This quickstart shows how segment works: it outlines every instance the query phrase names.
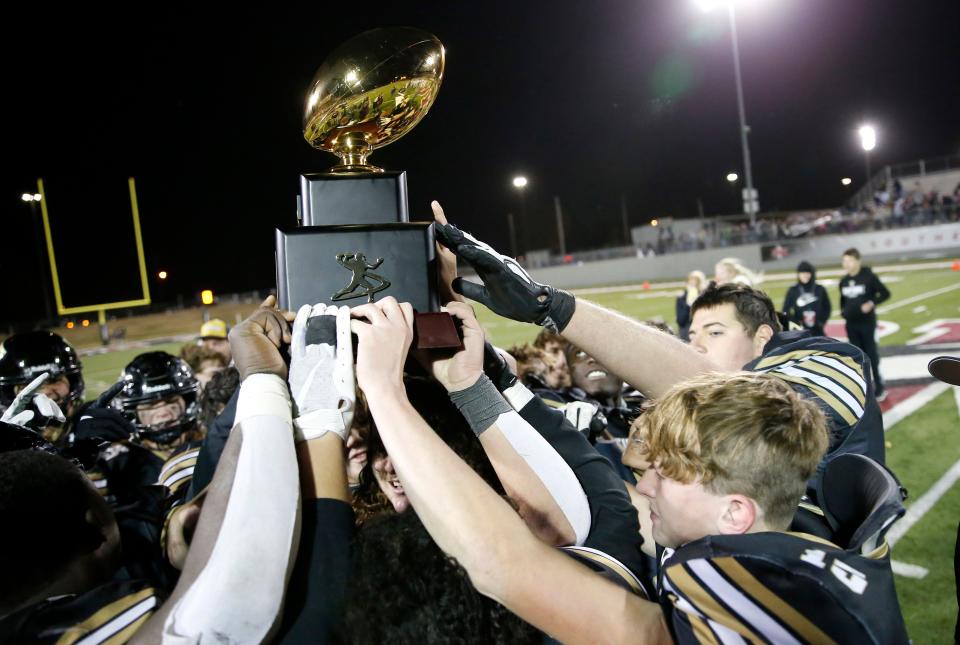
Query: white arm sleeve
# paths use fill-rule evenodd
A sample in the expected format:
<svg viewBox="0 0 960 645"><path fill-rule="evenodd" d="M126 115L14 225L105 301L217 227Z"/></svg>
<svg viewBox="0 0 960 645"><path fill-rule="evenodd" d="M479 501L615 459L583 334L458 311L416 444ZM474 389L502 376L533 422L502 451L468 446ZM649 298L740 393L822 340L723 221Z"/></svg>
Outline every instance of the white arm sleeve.
<svg viewBox="0 0 960 645"><path fill-rule="evenodd" d="M515 410L501 414L494 424L507 439L513 448L524 460L542 482L558 505L575 532L577 546L582 545L588 536L591 525L591 515L587 497L579 481L571 468L546 440L526 421Z"/></svg>
<svg viewBox="0 0 960 645"><path fill-rule="evenodd" d="M169 615L164 626L163 643L173 645L189 643L251 643L264 641L280 612L289 570L296 555L295 542L299 512L299 487L298 468L294 446L289 395L286 383L278 377L270 375L250 375L242 384L238 402L235 428L242 427L242 442L228 503L215 545L206 566Z"/></svg>

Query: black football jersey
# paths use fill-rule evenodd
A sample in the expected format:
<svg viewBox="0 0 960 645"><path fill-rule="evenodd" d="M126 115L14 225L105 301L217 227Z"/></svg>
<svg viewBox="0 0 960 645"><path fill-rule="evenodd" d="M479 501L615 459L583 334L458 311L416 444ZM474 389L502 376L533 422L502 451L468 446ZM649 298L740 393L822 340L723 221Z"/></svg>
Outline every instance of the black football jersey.
<svg viewBox="0 0 960 645"><path fill-rule="evenodd" d="M102 643L118 644L127 642L157 609L165 598L152 585L142 580L112 581L81 595L69 595L48 599L20 610L0 620L0 643L32 643L66 645L94 645Z"/></svg>
<svg viewBox="0 0 960 645"><path fill-rule="evenodd" d="M874 387L865 355L860 349L848 343L825 337L812 337L806 332L780 332L769 342L762 356L747 364L745 370L772 374L785 381L804 398L815 401L827 416L830 443L826 459L839 454L852 453L866 455L881 464L885 462L885 453L882 416L874 395ZM815 480L808 485L811 492L815 490Z"/></svg>
<svg viewBox="0 0 960 645"><path fill-rule="evenodd" d="M886 543L869 557L846 551L823 539L806 534L769 532L743 535L711 536L662 553L658 587L659 600L676 643L908 643L908 639L896 594Z"/></svg>

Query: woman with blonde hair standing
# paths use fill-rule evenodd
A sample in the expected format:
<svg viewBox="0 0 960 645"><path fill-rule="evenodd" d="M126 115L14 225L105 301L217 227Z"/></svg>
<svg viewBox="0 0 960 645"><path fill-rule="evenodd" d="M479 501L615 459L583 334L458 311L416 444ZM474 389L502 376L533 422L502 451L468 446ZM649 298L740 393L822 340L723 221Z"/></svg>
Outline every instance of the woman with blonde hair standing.
<svg viewBox="0 0 960 645"><path fill-rule="evenodd" d="M725 258L716 263L715 268L715 282L719 285L730 283L743 284L753 287L758 285L762 280L762 275L756 273L745 267L739 259L735 258Z"/></svg>
<svg viewBox="0 0 960 645"><path fill-rule="evenodd" d="M704 273L698 270L694 270L688 274L686 284L678 297L676 301L676 317L678 328L678 336L685 341L689 340L688 335L691 319L691 307L693 303L700 294L707 286L707 281Z"/></svg>

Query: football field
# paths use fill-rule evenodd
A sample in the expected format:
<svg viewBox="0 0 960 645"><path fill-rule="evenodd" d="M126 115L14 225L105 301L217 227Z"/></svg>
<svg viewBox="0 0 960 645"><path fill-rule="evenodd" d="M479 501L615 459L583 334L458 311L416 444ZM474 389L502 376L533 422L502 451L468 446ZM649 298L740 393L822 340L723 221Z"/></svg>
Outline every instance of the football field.
<svg viewBox="0 0 960 645"><path fill-rule="evenodd" d="M911 638L917 643L950 642L957 613L953 571L953 552L960 512L960 488L955 484L960 475L960 390L922 378L928 356L939 354L960 355L960 275L951 262L875 267L893 296L878 309L880 321L881 365L891 393L883 405L887 437L887 462L909 493L908 514L891 533L897 588ZM661 320L674 327L674 305L680 283L662 285L611 287L576 291L577 295L640 320ZM140 347L83 357L84 372L88 387L88 400L115 380L124 364L146 348ZM500 318L478 306L479 317L496 344L505 347L533 340L539 328ZM790 276L769 275L762 285L778 308L794 279ZM827 287L838 322L839 303L836 272L822 271L819 281ZM178 353L181 343L165 343L148 347ZM842 323L828 327L828 334L842 335ZM134 320L124 322L136 334Z"/></svg>

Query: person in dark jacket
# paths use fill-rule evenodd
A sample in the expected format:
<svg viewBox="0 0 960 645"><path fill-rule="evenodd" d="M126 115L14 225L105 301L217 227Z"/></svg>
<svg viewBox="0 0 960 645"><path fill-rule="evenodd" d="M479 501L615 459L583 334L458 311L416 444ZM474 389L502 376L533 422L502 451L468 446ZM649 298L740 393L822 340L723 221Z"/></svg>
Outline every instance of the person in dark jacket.
<svg viewBox="0 0 960 645"><path fill-rule="evenodd" d="M824 287L816 282L816 268L807 261L802 261L797 268L798 282L789 289L784 300L783 311L790 321L809 331L814 336L825 336L824 327L831 314L832 308L828 293Z"/></svg>
<svg viewBox="0 0 960 645"><path fill-rule="evenodd" d="M877 319L876 307L890 298L890 293L870 268L861 265L861 256L857 248L850 248L842 255L842 265L847 274L840 279L840 303L842 314L846 322L846 329L849 342L862 350L871 361L877 401L885 399L885 389L879 373L879 358L876 340Z"/></svg>
<svg viewBox="0 0 960 645"><path fill-rule="evenodd" d="M702 271L696 270L688 274L686 285L683 290L678 296L676 300L676 318L678 329L678 336L685 341L689 340L688 334L691 321L691 305L696 299L705 289L707 285L706 277Z"/></svg>

